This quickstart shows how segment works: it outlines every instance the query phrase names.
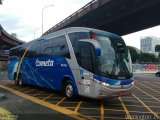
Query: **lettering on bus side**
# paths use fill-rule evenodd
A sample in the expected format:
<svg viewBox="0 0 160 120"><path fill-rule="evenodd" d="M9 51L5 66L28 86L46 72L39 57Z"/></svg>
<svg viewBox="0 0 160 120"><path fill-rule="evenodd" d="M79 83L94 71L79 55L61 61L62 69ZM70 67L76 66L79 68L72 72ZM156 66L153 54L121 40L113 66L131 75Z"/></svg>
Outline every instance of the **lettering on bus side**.
<svg viewBox="0 0 160 120"><path fill-rule="evenodd" d="M49 60L45 61L40 61L38 58L35 63L37 67L40 66L38 67L47 66L54 66L54 60L47 59Z"/></svg>

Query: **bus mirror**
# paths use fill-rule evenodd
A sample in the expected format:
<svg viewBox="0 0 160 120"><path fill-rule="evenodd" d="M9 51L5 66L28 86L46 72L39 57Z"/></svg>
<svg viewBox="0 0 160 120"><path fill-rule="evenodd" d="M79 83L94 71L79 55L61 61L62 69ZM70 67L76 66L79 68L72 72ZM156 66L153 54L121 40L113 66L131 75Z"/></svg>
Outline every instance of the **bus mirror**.
<svg viewBox="0 0 160 120"><path fill-rule="evenodd" d="M90 39L83 39L78 42L87 42L93 45L95 50L96 56L101 56L101 50L99 42L96 41L98 40Z"/></svg>

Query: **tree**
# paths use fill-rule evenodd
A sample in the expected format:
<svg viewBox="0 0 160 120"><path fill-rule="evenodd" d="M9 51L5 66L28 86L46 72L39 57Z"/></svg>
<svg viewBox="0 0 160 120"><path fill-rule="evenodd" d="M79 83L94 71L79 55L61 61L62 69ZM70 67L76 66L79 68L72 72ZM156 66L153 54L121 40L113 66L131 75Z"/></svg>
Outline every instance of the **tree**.
<svg viewBox="0 0 160 120"><path fill-rule="evenodd" d="M160 56L160 45L156 45L155 48L155 52L158 52L159 54L159 58Z"/></svg>
<svg viewBox="0 0 160 120"><path fill-rule="evenodd" d="M142 51L141 56L141 61L144 62L150 62L154 63L155 62L159 62L159 60L154 54L150 53L143 53Z"/></svg>
<svg viewBox="0 0 160 120"><path fill-rule="evenodd" d="M155 48L155 52L160 52L160 45L156 45Z"/></svg>

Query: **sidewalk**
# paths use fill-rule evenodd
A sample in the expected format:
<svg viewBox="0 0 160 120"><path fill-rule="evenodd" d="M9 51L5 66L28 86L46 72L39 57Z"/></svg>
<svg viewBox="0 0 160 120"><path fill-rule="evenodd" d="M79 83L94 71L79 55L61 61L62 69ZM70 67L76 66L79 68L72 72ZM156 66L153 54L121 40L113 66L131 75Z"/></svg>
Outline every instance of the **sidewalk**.
<svg viewBox="0 0 160 120"><path fill-rule="evenodd" d="M158 71L135 71L132 73L141 74L154 74Z"/></svg>

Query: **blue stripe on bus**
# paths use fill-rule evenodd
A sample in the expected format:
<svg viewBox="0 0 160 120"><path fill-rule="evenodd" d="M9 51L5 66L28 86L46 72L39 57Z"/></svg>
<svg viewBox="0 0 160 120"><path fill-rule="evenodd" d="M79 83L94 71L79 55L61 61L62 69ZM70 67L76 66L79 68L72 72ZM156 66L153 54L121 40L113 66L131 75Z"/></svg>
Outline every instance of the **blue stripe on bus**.
<svg viewBox="0 0 160 120"><path fill-rule="evenodd" d="M76 83L74 77L67 61L64 57L48 56L48 57L30 58L24 58L22 62L22 65L20 70L22 75L22 79L24 83L26 83L34 85L48 88L56 90L61 90L62 84L61 84L64 77L67 77L71 79L72 81L75 92L75 94L79 95L78 94L78 91ZM50 61L54 61L53 65L48 63L44 65L44 61ZM7 72L12 73L13 73L13 69L11 69ZM36 63L36 59L37 60L40 62L42 62L42 64L38 63ZM10 62L14 64L12 60ZM16 65L12 65L14 69L14 67ZM11 79L11 76L10 77Z"/></svg>
<svg viewBox="0 0 160 120"><path fill-rule="evenodd" d="M96 79L100 81L105 82L112 85L126 85L131 84L134 80L132 78L123 80L112 79L100 76L96 75L94 75L94 79Z"/></svg>

